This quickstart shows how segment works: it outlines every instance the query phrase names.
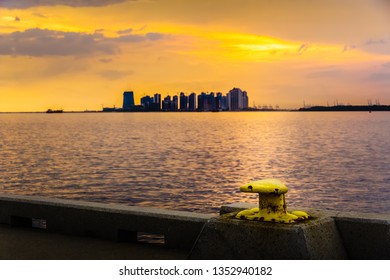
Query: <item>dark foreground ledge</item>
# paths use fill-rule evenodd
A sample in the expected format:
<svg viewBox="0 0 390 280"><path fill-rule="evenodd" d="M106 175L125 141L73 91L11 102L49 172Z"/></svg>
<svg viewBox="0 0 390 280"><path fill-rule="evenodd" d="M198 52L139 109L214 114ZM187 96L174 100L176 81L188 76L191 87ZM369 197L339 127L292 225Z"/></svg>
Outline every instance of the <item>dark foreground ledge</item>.
<svg viewBox="0 0 390 280"><path fill-rule="evenodd" d="M230 218L236 210L254 206L245 204L228 205L221 208L222 216L160 209L86 202L30 196L12 195L1 194L0 199L0 259L390 259L390 215L311 211L306 211L317 218L305 223L289 224L277 224L236 220ZM159 244L144 243L140 236L156 236L160 238Z"/></svg>
<svg viewBox="0 0 390 280"><path fill-rule="evenodd" d="M188 250L173 249L158 245L135 242L114 242L97 238L61 234L34 229L23 228L6 225L0 225L0 260L183 260L187 258Z"/></svg>

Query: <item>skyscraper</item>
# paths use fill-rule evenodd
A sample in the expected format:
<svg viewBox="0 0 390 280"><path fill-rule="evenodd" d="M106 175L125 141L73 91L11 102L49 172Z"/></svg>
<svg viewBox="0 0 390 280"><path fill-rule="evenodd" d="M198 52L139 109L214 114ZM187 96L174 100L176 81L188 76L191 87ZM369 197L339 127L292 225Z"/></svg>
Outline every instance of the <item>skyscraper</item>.
<svg viewBox="0 0 390 280"><path fill-rule="evenodd" d="M195 93L191 93L189 97L189 111L196 111L196 95Z"/></svg>
<svg viewBox="0 0 390 280"><path fill-rule="evenodd" d="M245 91L243 91L239 88L234 88L227 93L228 101L228 107L230 111L238 111L248 107L248 99L247 92Z"/></svg>
<svg viewBox="0 0 390 280"><path fill-rule="evenodd" d="M249 107L249 99L246 91L243 91L243 109L245 109Z"/></svg>
<svg viewBox="0 0 390 280"><path fill-rule="evenodd" d="M180 111L188 111L188 96L186 96L182 91L180 94Z"/></svg>
<svg viewBox="0 0 390 280"><path fill-rule="evenodd" d="M155 105L157 110L161 110L161 94L157 93L155 94L154 95L154 103L156 103L156 105Z"/></svg>
<svg viewBox="0 0 390 280"><path fill-rule="evenodd" d="M171 107L170 109L171 105L171 97L172 96L168 95L163 99L162 104L162 110L165 111L170 111Z"/></svg>
<svg viewBox="0 0 390 280"><path fill-rule="evenodd" d="M123 109L130 109L134 108L135 105L134 100L134 95L133 91L125 91L123 94Z"/></svg>
<svg viewBox="0 0 390 280"><path fill-rule="evenodd" d="M221 92L218 92L215 98L215 108L212 110L216 110L218 111L222 110L222 104L223 96Z"/></svg>
<svg viewBox="0 0 390 280"><path fill-rule="evenodd" d="M212 92L209 94L202 92L198 97L198 111L210 111L219 110L219 107L217 107L217 96L216 98L215 93Z"/></svg>
<svg viewBox="0 0 390 280"><path fill-rule="evenodd" d="M173 95L171 106L171 111L176 111L178 110L179 100L178 96L176 94L174 97Z"/></svg>
<svg viewBox="0 0 390 280"><path fill-rule="evenodd" d="M203 92L198 96L197 100L198 99L197 103L198 105L198 111L202 111L201 112L205 111L205 109L206 97L205 99L206 94L207 93Z"/></svg>
<svg viewBox="0 0 390 280"><path fill-rule="evenodd" d="M221 108L223 111L227 111L229 109L228 104L228 97L226 96L222 96L222 101Z"/></svg>
<svg viewBox="0 0 390 280"><path fill-rule="evenodd" d="M141 101L141 105L143 106L145 110L149 110L153 107L152 103L153 105L153 99L154 101L153 97L147 96L143 96L145 97L142 97L140 101Z"/></svg>

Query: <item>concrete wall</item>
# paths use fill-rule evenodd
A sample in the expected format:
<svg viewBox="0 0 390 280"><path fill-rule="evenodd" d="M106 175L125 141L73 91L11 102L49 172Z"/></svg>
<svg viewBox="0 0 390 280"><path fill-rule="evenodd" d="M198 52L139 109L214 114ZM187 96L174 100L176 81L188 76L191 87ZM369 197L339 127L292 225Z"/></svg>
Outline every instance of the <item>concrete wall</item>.
<svg viewBox="0 0 390 280"><path fill-rule="evenodd" d="M171 248L190 249L193 245L205 222L213 216L210 215L160 209L127 206L57 199L31 196L9 195L0 195L0 223L8 224L16 226L31 226L33 220L39 224L46 224L46 230L57 233L94 237L119 241L127 241L136 240L138 232L153 234L163 235L166 246Z"/></svg>
<svg viewBox="0 0 390 280"><path fill-rule="evenodd" d="M305 259L324 259L341 258L370 260L381 259L390 260L390 214L380 214L327 211L322 211L314 209L300 209L315 217L314 224L322 220L330 218L332 222L325 223L322 227L323 232L318 232L318 230L314 225L313 230L306 231L305 235L307 248L312 251L311 255L307 253ZM236 203L221 207L220 214L224 215L244 209L256 207L254 204L242 203ZM337 256L330 251L326 254L322 254L316 251L326 252L328 247L338 251ZM291 253L288 258L296 258ZM317 249L311 248L309 246L317 246ZM342 245L344 253L339 250ZM292 227L301 227L297 224ZM309 224L302 227L304 228L311 225Z"/></svg>
<svg viewBox="0 0 390 280"><path fill-rule="evenodd" d="M0 199L0 223L16 226L37 227L45 228L45 231L70 235L87 236L117 241L131 241L136 239L139 232L164 235L165 247L190 250L189 259L390 259L390 215L332 212L324 212L316 210L302 209L316 218L305 223L289 224L280 224L237 220L232 218L234 211L254 207L254 205L244 204L227 205L221 208L221 216L150 208L86 202L39 197L1 194Z"/></svg>
<svg viewBox="0 0 390 280"><path fill-rule="evenodd" d="M348 256L351 259L385 259L390 260L390 215L369 214L355 213L336 213L333 217L338 229Z"/></svg>

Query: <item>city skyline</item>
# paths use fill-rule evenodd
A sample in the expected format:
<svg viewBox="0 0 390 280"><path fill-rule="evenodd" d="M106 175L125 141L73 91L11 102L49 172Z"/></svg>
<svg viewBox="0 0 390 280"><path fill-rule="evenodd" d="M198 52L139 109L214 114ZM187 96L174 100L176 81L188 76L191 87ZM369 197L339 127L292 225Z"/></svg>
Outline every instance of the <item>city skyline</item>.
<svg viewBox="0 0 390 280"><path fill-rule="evenodd" d="M379 100L383 104L390 104L390 20L388 16L390 2L383 0L308 1L216 0L212 1L146 0L104 0L74 1L22 0L16 1L2 0L0 6L0 112L27 111L44 111L50 108L62 108L67 111L78 110L100 110L102 105L122 107L122 97L115 94L128 87L134 91L136 100L151 92L159 92L163 95L184 92L226 92L235 85L240 85L251 93L250 106L267 104L278 105L282 108L295 109L302 107L303 103L319 105L333 104L336 99L338 103L351 104L367 104L367 100Z"/></svg>
<svg viewBox="0 0 390 280"><path fill-rule="evenodd" d="M172 96L167 94L163 99L161 93L156 93L152 96L146 95L140 98L139 104L136 104L134 98L134 91L130 91L128 90L123 92L123 103L122 107L118 108L114 105L113 107L103 107L103 112L126 111L194 111L206 112L215 111L241 111L249 108L249 97L246 91L240 89L240 88L235 87L224 95L222 92L202 92L198 94L194 92L188 95L183 92Z"/></svg>

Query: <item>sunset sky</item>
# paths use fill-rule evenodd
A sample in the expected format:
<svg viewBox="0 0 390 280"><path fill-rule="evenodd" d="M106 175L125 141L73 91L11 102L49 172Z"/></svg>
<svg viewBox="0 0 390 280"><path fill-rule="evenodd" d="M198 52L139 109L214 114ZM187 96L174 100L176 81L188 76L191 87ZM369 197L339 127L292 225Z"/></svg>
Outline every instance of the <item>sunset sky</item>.
<svg viewBox="0 0 390 280"><path fill-rule="evenodd" d="M126 90L134 90L137 104L140 97L157 93L174 95L180 92L227 92L235 86L248 92L250 106L278 105L282 108L300 108L304 103L315 105L333 105L335 101L345 104L367 104L367 100L378 101L382 104L390 104L390 1L380 0L200 0L0 0L0 111L44 111L48 108L70 110L99 110L104 106L122 106L122 93Z"/></svg>

